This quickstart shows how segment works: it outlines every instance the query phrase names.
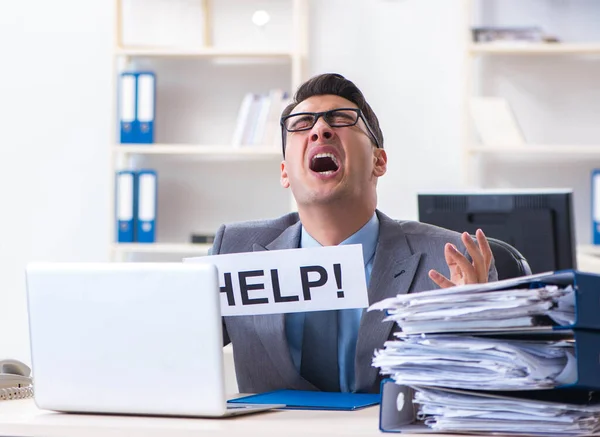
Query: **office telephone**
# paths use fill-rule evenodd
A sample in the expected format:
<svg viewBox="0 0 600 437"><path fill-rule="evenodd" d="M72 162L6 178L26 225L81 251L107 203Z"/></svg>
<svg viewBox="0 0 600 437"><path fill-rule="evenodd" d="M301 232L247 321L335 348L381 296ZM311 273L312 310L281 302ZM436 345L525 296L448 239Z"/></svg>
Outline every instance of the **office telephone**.
<svg viewBox="0 0 600 437"><path fill-rule="evenodd" d="M6 359L4 360L0 360L0 400L18 399L27 398L33 396L33 391L31 373L31 369L25 364L16 360Z"/></svg>

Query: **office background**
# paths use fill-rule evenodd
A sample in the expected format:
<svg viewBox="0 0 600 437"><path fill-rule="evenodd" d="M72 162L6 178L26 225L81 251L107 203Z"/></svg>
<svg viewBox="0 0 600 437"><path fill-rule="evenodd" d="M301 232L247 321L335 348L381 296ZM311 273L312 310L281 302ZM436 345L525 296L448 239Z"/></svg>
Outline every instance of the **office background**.
<svg viewBox="0 0 600 437"><path fill-rule="evenodd" d="M108 261L110 234L110 152L116 122L112 110L116 80L111 66L115 4L102 0L58 0L54 1L30 0L0 5L0 48L4 60L0 73L0 255L0 355L29 362L24 270L27 261ZM466 171L462 151L464 76L469 64L465 59L467 23L460 1L449 0L311 0L309 22L308 75L325 72L340 72L360 86L380 119L389 160L388 174L379 181L379 208L390 216L403 219L417 219L416 192L464 188ZM541 144L593 144L600 136L600 86L600 63L597 58L577 60L567 56L494 59L481 67L487 89L503 92L512 103L529 142ZM572 187L575 191L576 231L578 242L590 242L590 172L596 163L592 160L549 156L539 159L535 156L516 161L499 160L485 166L487 187ZM594 29L589 23L600 15L600 2L589 0L506 0L500 14L513 14L518 23L561 26L555 19L563 14L562 30L577 40L577 29ZM223 173L243 174L249 170L238 162L204 167L202 179L196 179L198 168L191 163L183 166L188 179L171 179L171 187L184 187L181 200L173 190L169 196L173 205L187 203L194 194L194 185ZM181 229L192 230L194 217L184 217L176 210L171 210L171 226L159 228L159 236L182 236ZM278 183L278 161L256 163L265 181L272 180L272 196L282 196ZM226 65L213 68L198 67L205 70L198 87L232 73ZM241 189L236 179L222 186L224 194ZM163 68L193 84L177 65ZM538 15L543 2L563 12ZM249 71L258 82L270 68L260 67ZM224 208L240 209L233 199L223 196ZM161 113L166 114L178 101L165 101ZM248 208L249 219L261 213ZM232 26L230 36L242 38ZM266 211L266 217L286 211Z"/></svg>

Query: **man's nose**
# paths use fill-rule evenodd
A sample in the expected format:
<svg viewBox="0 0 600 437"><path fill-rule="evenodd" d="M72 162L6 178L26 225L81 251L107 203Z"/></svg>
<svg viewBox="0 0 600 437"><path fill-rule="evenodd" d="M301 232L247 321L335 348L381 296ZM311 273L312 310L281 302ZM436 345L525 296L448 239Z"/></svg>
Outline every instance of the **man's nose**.
<svg viewBox="0 0 600 437"><path fill-rule="evenodd" d="M329 140L334 136L334 131L321 116L311 130L310 138L311 142L316 142L320 139Z"/></svg>

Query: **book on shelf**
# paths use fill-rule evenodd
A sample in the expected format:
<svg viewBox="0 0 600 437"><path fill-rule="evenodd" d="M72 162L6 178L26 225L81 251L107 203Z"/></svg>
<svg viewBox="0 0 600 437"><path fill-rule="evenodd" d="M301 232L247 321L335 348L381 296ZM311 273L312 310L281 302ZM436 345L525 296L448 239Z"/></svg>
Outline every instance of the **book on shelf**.
<svg viewBox="0 0 600 437"><path fill-rule="evenodd" d="M517 43L555 43L560 40L555 36L547 34L541 28L536 26L514 27L500 27L488 26L486 27L475 27L471 28L473 40L476 43L512 44Z"/></svg>
<svg viewBox="0 0 600 437"><path fill-rule="evenodd" d="M526 144L522 131L506 99L497 97L472 97L470 103L470 111L474 124L476 130L481 142L485 146L519 147Z"/></svg>
<svg viewBox="0 0 600 437"><path fill-rule="evenodd" d="M288 94L282 90L278 89L272 89L268 93L262 94L249 92L243 98L240 105L236 122L232 138L232 147L259 146L270 146L277 147L280 143L280 133L279 120L282 112L289 102Z"/></svg>

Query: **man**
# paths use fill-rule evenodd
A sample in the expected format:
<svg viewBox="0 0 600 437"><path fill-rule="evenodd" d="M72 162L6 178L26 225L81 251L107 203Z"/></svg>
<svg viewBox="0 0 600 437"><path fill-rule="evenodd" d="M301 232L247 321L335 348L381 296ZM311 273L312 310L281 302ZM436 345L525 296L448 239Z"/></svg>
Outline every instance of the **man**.
<svg viewBox="0 0 600 437"><path fill-rule="evenodd" d="M497 279L490 248L482 231L477 231L477 245L467 233L462 234L416 222L393 220L377 210L377 180L386 173L387 157L383 145L383 136L376 116L361 92L352 82L337 74L323 74L310 79L299 88L292 103L284 110L281 119L284 158L281 164L281 185L291 189L299 211L273 220L224 225L217 232L211 254L218 254L361 243L363 251L370 304L400 293L415 292L467 283L480 283ZM280 389L369 392L378 392L380 379L376 369L370 365L374 352L392 335L393 323L382 323L383 313L352 309L348 310L224 318L224 341L232 343L240 392L259 392Z"/></svg>

